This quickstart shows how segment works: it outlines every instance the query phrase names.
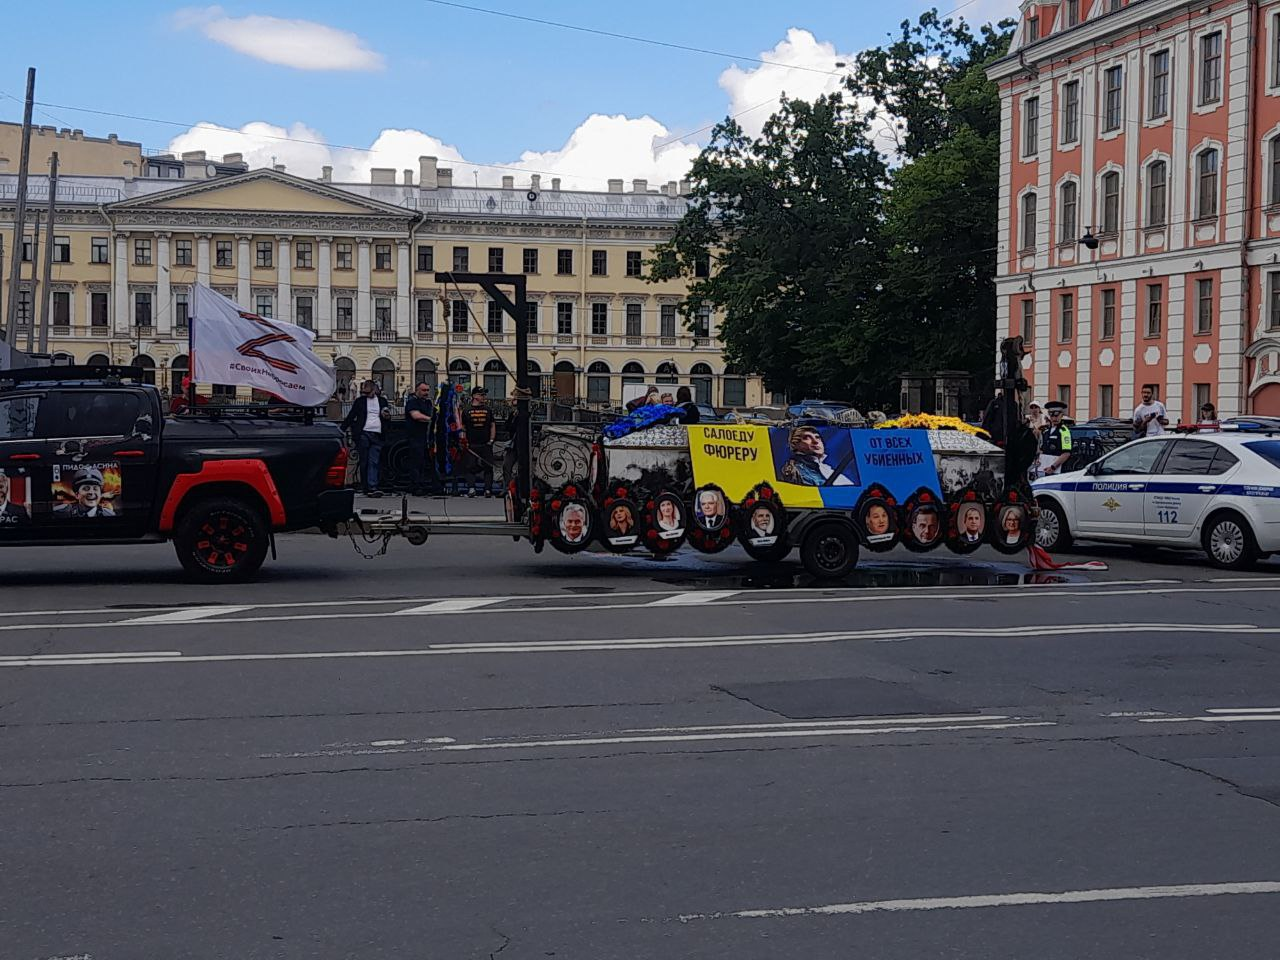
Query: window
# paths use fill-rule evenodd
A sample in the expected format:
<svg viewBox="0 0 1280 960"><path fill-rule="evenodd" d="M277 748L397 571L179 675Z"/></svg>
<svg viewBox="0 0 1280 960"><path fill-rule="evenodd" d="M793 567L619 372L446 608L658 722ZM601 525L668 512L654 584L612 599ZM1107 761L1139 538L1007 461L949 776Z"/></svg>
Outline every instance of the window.
<svg viewBox="0 0 1280 960"><path fill-rule="evenodd" d="M1197 307L1195 333L1200 334L1208 333L1212 330L1214 283L1212 279L1199 279L1197 283Z"/></svg>
<svg viewBox="0 0 1280 960"><path fill-rule="evenodd" d="M526 329L528 333L536 334L538 330L538 324L539 306L536 301L526 301L526 308L527 312L526 319Z"/></svg>
<svg viewBox="0 0 1280 960"><path fill-rule="evenodd" d="M608 272L608 258L607 251L603 250L593 250L591 254L591 272L593 276L606 276Z"/></svg>
<svg viewBox="0 0 1280 960"><path fill-rule="evenodd" d="M107 327L109 322L109 295L104 292L93 292L90 296L90 322L93 327Z"/></svg>
<svg viewBox="0 0 1280 960"><path fill-rule="evenodd" d="M1073 81L1063 85L1062 114L1061 124L1063 144L1069 144L1076 143L1079 139L1080 95L1080 81Z"/></svg>
<svg viewBox="0 0 1280 960"><path fill-rule="evenodd" d="M1170 51L1164 50L1152 54L1150 58L1149 104L1148 119L1154 120L1166 117L1169 111Z"/></svg>
<svg viewBox="0 0 1280 960"><path fill-rule="evenodd" d="M386 333L392 331L391 310L391 302L390 298L376 298L374 302L374 315L375 325L374 329L380 332Z"/></svg>
<svg viewBox="0 0 1280 960"><path fill-rule="evenodd" d="M273 241L257 241L256 246L256 252L255 265L259 268L272 268L274 259L274 248Z"/></svg>
<svg viewBox="0 0 1280 960"><path fill-rule="evenodd" d="M1280 467L1280 441L1276 440L1253 441L1244 445L1251 451L1274 465ZM0 415L0 425L4 422L3 415Z"/></svg>
<svg viewBox="0 0 1280 960"><path fill-rule="evenodd" d="M1179 439L1174 443L1160 471L1161 474L1187 474L1199 476L1212 475L1214 459L1219 448L1217 444L1202 440Z"/></svg>
<svg viewBox="0 0 1280 960"><path fill-rule="evenodd" d="M228 240L215 241L215 265L220 268L230 268L234 266L232 242Z"/></svg>
<svg viewBox="0 0 1280 960"><path fill-rule="evenodd" d="M260 317L269 319L273 317L273 312L274 300L273 295L269 294L258 294L255 298L255 311Z"/></svg>
<svg viewBox="0 0 1280 960"><path fill-rule="evenodd" d="M1065 404L1070 408L1071 398L1071 389L1070 385L1061 384L1056 387L1057 399L1058 401Z"/></svg>
<svg viewBox="0 0 1280 960"><path fill-rule="evenodd" d="M642 276L642 255L640 251L627 251L625 258L626 264L625 268L627 277L638 277Z"/></svg>
<svg viewBox="0 0 1280 960"><path fill-rule="evenodd" d="M698 308L694 317L692 328L692 335L696 338L706 339L710 336L709 331L710 327L711 311L710 306L704 305Z"/></svg>
<svg viewBox="0 0 1280 960"><path fill-rule="evenodd" d="M1107 0L1107 11L1112 13L1117 12L1122 8L1122 0Z"/></svg>
<svg viewBox="0 0 1280 960"><path fill-rule="evenodd" d="M152 323L152 295L148 292L136 292L134 296L134 322L136 327L150 327Z"/></svg>
<svg viewBox="0 0 1280 960"><path fill-rule="evenodd" d="M338 331L349 332L353 330L353 321L352 298L348 297L338 297L336 300L336 328Z"/></svg>
<svg viewBox="0 0 1280 960"><path fill-rule="evenodd" d="M300 269L311 269L313 266L313 246L312 242L306 241L300 241L295 244L295 266Z"/></svg>
<svg viewBox="0 0 1280 960"><path fill-rule="evenodd" d="M391 270L391 244L376 244L374 251L375 260L374 265L374 269L381 271L387 271Z"/></svg>
<svg viewBox="0 0 1280 960"><path fill-rule="evenodd" d="M604 303L591 303L591 334L594 336L607 336L608 332L608 305Z"/></svg>
<svg viewBox="0 0 1280 960"><path fill-rule="evenodd" d="M1060 193L1060 240L1064 243L1075 243L1079 235L1078 228L1078 185L1073 181L1068 181L1061 186Z"/></svg>
<svg viewBox="0 0 1280 960"><path fill-rule="evenodd" d="M1150 164L1147 169L1147 227L1161 227L1166 224L1167 214L1167 164L1163 161L1157 161Z"/></svg>
<svg viewBox="0 0 1280 960"><path fill-rule="evenodd" d="M1115 335L1116 303L1116 289L1103 289L1101 293L1101 312L1100 339L1112 339Z"/></svg>
<svg viewBox="0 0 1280 960"><path fill-rule="evenodd" d="M59 326L70 326L70 292L64 291L54 291L51 296L52 318L52 324Z"/></svg>
<svg viewBox="0 0 1280 960"><path fill-rule="evenodd" d="M1216 218L1218 209L1218 151L1214 149L1206 149L1197 156L1197 218Z"/></svg>
<svg viewBox="0 0 1280 960"><path fill-rule="evenodd" d="M34 239L29 239L24 236L22 242L22 247L21 258L22 262L32 262L34 254Z"/></svg>
<svg viewBox="0 0 1280 960"><path fill-rule="evenodd" d="M1075 299L1073 293L1064 293L1059 295L1059 342L1068 342L1073 338L1075 323Z"/></svg>
<svg viewBox="0 0 1280 960"><path fill-rule="evenodd" d="M54 263L71 263L71 247L69 238L55 236L53 242L53 254L52 259Z"/></svg>
<svg viewBox="0 0 1280 960"><path fill-rule="evenodd" d="M466 301L459 299L455 299L451 301L451 328L453 333L467 333L469 329L469 310Z"/></svg>
<svg viewBox="0 0 1280 960"><path fill-rule="evenodd" d="M1022 199L1022 212L1020 248L1027 251L1034 249L1036 236L1037 202L1037 195L1033 192L1025 195Z"/></svg>
<svg viewBox="0 0 1280 960"><path fill-rule="evenodd" d="M694 264L694 274L695 278L708 278L710 275L710 259L709 255L703 254L696 258Z"/></svg>
<svg viewBox="0 0 1280 960"><path fill-rule="evenodd" d="M1039 17L1033 15L1027 21L1027 39L1028 43L1036 42L1039 38Z"/></svg>
<svg viewBox="0 0 1280 960"><path fill-rule="evenodd" d="M1114 386L1107 384L1105 385L1100 385L1098 389L1098 417L1109 418L1114 417Z"/></svg>
<svg viewBox="0 0 1280 960"><path fill-rule="evenodd" d="M572 249L559 249L557 252L557 273L560 275L569 275L573 273L573 253Z"/></svg>
<svg viewBox="0 0 1280 960"><path fill-rule="evenodd" d="M1118 233L1119 223L1120 191L1120 172L1113 171L1105 174L1102 178L1102 207L1101 232L1105 235Z"/></svg>
<svg viewBox="0 0 1280 960"><path fill-rule="evenodd" d="M607 403L610 398L610 378L608 365L600 361L596 361L589 366L587 372L587 401Z"/></svg>
<svg viewBox="0 0 1280 960"><path fill-rule="evenodd" d="M1123 111L1122 87L1123 83L1123 66L1114 66L1104 71L1104 103L1103 132L1112 132L1119 129L1122 121Z"/></svg>
<svg viewBox="0 0 1280 960"><path fill-rule="evenodd" d="M568 302L558 302L556 306L557 322L557 333L561 335L571 335L573 332L573 304Z"/></svg>
<svg viewBox="0 0 1280 960"><path fill-rule="evenodd" d="M135 239L134 244L134 261L135 265L152 265L152 248L150 239Z"/></svg>
<svg viewBox="0 0 1280 960"><path fill-rule="evenodd" d="M192 241L188 240L177 240L175 244L175 265L180 266L191 266L193 263L193 248Z"/></svg>
<svg viewBox="0 0 1280 960"><path fill-rule="evenodd" d="M1165 441L1154 440L1128 445L1099 461L1098 475L1113 475L1146 474L1150 473L1156 461L1165 448Z"/></svg>
<svg viewBox="0 0 1280 960"><path fill-rule="evenodd" d="M1032 97L1024 101L1023 114L1023 156L1033 156L1038 153L1039 97Z"/></svg>
<svg viewBox="0 0 1280 960"><path fill-rule="evenodd" d="M1199 413L1205 405L1211 403L1211 385L1207 383L1195 383L1193 386L1193 393L1194 409L1197 421L1199 418Z"/></svg>
<svg viewBox="0 0 1280 960"><path fill-rule="evenodd" d="M1221 98L1222 58L1222 32L1215 32L1200 38L1200 105L1206 105L1219 102Z"/></svg>
<svg viewBox="0 0 1280 960"><path fill-rule="evenodd" d="M352 256L352 243L338 243L336 246L336 269L351 270L353 261Z"/></svg>
<svg viewBox="0 0 1280 960"><path fill-rule="evenodd" d="M638 303L628 303L625 307L625 335L628 337L640 337L642 334L642 305Z"/></svg>
<svg viewBox="0 0 1280 960"><path fill-rule="evenodd" d="M1064 27L1067 28L1073 27L1079 24L1080 0L1065 0L1064 5Z"/></svg>
<svg viewBox="0 0 1280 960"><path fill-rule="evenodd" d="M722 380L723 405L730 407L742 407L746 405L746 378L739 376L726 374Z"/></svg>
<svg viewBox="0 0 1280 960"><path fill-rule="evenodd" d="M453 249L453 272L465 272L469 271L469 248L465 246L455 246Z"/></svg>
<svg viewBox="0 0 1280 960"><path fill-rule="evenodd" d="M22 440L31 439L36 436L36 421L41 398L35 396L0 399L0 440Z"/></svg>
<svg viewBox="0 0 1280 960"><path fill-rule="evenodd" d="M298 296L295 302L295 322L300 326L309 330L314 329L313 297L309 296Z"/></svg>
<svg viewBox="0 0 1280 960"><path fill-rule="evenodd" d="M1159 284L1152 284L1147 287L1147 314L1145 336L1150 337L1159 337L1162 329L1162 304L1163 286Z"/></svg>
<svg viewBox="0 0 1280 960"><path fill-rule="evenodd" d="M502 334L504 331L504 315L501 305L495 301L489 301L487 307L487 329L490 334Z"/></svg>
<svg viewBox="0 0 1280 960"><path fill-rule="evenodd" d="M505 368L501 360L494 359L485 364L482 382L491 397L504 398L507 394Z"/></svg>
<svg viewBox="0 0 1280 960"><path fill-rule="evenodd" d="M660 307L660 336L664 338L672 338L676 337L676 321L677 309L675 304L662 304Z"/></svg>
<svg viewBox="0 0 1280 960"><path fill-rule="evenodd" d="M109 262L109 245L108 238L104 237L93 237L91 240L91 263L100 264L104 264Z"/></svg>
<svg viewBox="0 0 1280 960"><path fill-rule="evenodd" d="M189 293L184 291L180 291L175 294L175 323L178 328L186 328L189 323Z"/></svg>
<svg viewBox="0 0 1280 960"><path fill-rule="evenodd" d="M417 271L422 272L427 272L434 271L434 248L430 245L417 245Z"/></svg>
<svg viewBox="0 0 1280 960"><path fill-rule="evenodd" d="M1270 203L1274 205L1280 204L1280 135L1276 135L1269 143L1270 153L1269 176L1270 184ZM1280 33L1280 25L1276 29Z"/></svg>
<svg viewBox="0 0 1280 960"><path fill-rule="evenodd" d="M1021 334L1026 345L1030 345L1034 341L1035 329L1035 302L1031 299L1023 299L1021 303Z"/></svg>
<svg viewBox="0 0 1280 960"><path fill-rule="evenodd" d="M504 272L504 250L500 247L492 247L488 249L488 272L493 273L500 273Z"/></svg>
<svg viewBox="0 0 1280 960"><path fill-rule="evenodd" d="M1273 330L1280 329L1280 273L1268 273L1268 301L1267 330Z"/></svg>
<svg viewBox="0 0 1280 960"><path fill-rule="evenodd" d="M31 325L34 311L34 304L32 291L23 289L18 292L17 323L20 327L26 327Z"/></svg>
<svg viewBox="0 0 1280 960"><path fill-rule="evenodd" d="M524 248L522 254L522 271L526 274L538 274L538 255L539 251L535 248Z"/></svg>
<svg viewBox="0 0 1280 960"><path fill-rule="evenodd" d="M433 328L434 319L433 300L426 298L420 298L417 300L416 323L416 328L417 332L422 333L431 332Z"/></svg>

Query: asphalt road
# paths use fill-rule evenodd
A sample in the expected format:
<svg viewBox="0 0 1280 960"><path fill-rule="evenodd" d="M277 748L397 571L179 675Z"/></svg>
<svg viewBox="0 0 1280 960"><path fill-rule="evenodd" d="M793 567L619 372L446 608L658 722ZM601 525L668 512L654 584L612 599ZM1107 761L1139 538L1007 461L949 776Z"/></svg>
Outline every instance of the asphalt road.
<svg viewBox="0 0 1280 960"><path fill-rule="evenodd" d="M442 539L366 561L344 540L288 536L260 582L238 589L185 585L168 547L14 551L0 589L0 808L8 831L0 852L0 959L16 958L582 958L974 958L1274 958L1280 916L1280 567L1226 576L1188 558L1096 549L1110 572L1029 577L1006 557L887 554L842 585L811 584L793 564L754 566L735 549L715 558L565 557L501 539Z"/></svg>

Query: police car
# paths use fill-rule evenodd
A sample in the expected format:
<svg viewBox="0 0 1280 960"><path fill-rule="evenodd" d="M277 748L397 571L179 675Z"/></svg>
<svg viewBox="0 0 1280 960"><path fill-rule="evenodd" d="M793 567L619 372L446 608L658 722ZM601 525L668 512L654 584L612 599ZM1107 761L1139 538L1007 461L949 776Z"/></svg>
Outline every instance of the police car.
<svg viewBox="0 0 1280 960"><path fill-rule="evenodd" d="M1068 549L1074 538L1189 548L1201 547L1215 566L1239 570L1280 549L1280 432L1252 428L1260 425L1240 423L1222 431L1168 434L1136 440L1113 451L1079 471L1043 477L1032 484L1041 512L1037 527L1037 544L1050 551Z"/></svg>

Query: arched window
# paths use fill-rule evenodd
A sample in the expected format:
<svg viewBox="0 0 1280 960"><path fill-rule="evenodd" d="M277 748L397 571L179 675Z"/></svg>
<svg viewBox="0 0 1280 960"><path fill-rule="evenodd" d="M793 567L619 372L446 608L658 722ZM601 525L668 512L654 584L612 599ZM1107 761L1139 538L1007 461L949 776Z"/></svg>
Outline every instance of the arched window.
<svg viewBox="0 0 1280 960"><path fill-rule="evenodd" d="M540 364L536 360L528 359L527 364L528 382L533 398L537 399L542 397L544 393L543 385L544 377Z"/></svg>
<svg viewBox="0 0 1280 960"><path fill-rule="evenodd" d="M1219 155L1216 149L1211 148L1203 151L1197 156L1196 163L1197 195L1197 218L1209 218L1218 216L1218 185Z"/></svg>
<svg viewBox="0 0 1280 960"><path fill-rule="evenodd" d="M638 362L632 361L625 364L622 369L622 387L644 384L645 380L645 371L643 365Z"/></svg>
<svg viewBox="0 0 1280 960"><path fill-rule="evenodd" d="M457 386L469 387L472 379L471 374L471 367L468 361L464 359L456 359L451 362L449 366L449 382Z"/></svg>
<svg viewBox="0 0 1280 960"><path fill-rule="evenodd" d="M414 389L421 383L427 383L434 395L438 386L438 370L436 362L429 358L421 358L415 362L415 378Z"/></svg>
<svg viewBox="0 0 1280 960"><path fill-rule="evenodd" d="M699 403L713 404L712 395L713 373L712 369L707 363L697 363L692 366L690 374L695 401Z"/></svg>
<svg viewBox="0 0 1280 960"><path fill-rule="evenodd" d="M372 378L379 388L381 395L394 402L396 395L396 369L393 361L388 358L383 357L374 360L371 368Z"/></svg>
<svg viewBox="0 0 1280 960"><path fill-rule="evenodd" d="M143 378L144 382L152 385L156 384L155 362L150 356L143 354L134 358L131 365L136 368L140 368L143 372Z"/></svg>
<svg viewBox="0 0 1280 960"><path fill-rule="evenodd" d="M506 376L506 368L502 361L496 358L487 361L484 367L483 384L492 400L503 400L507 397Z"/></svg>
<svg viewBox="0 0 1280 960"><path fill-rule="evenodd" d="M610 384L611 380L609 365L602 361L595 361L588 366L587 373L587 400L592 402L607 403L611 400Z"/></svg>
<svg viewBox="0 0 1280 960"><path fill-rule="evenodd" d="M111 361L108 355L100 353L91 354L86 363L87 366L105 366L110 365Z"/></svg>
<svg viewBox="0 0 1280 960"><path fill-rule="evenodd" d="M1022 199L1021 239L1020 250L1033 250L1035 246L1036 236L1037 208L1037 195L1032 192L1025 195Z"/></svg>
<svg viewBox="0 0 1280 960"><path fill-rule="evenodd" d="M554 364L553 377L556 398L562 401L577 399L577 371L572 361L562 360Z"/></svg>
<svg viewBox="0 0 1280 960"><path fill-rule="evenodd" d="M74 364L74 358L72 354L65 352L55 352L50 359L51 365L56 366L69 366Z"/></svg>
<svg viewBox="0 0 1280 960"><path fill-rule="evenodd" d="M1120 175L1118 171L1109 171L1101 179L1101 227L1100 232L1105 235L1109 235L1117 233L1119 229L1120 207Z"/></svg>
<svg viewBox="0 0 1280 960"><path fill-rule="evenodd" d="M180 396L184 391L183 382L188 375L190 368L189 358L185 355L178 355L170 362L170 396Z"/></svg>
<svg viewBox="0 0 1280 960"><path fill-rule="evenodd" d="M1075 181L1067 181L1060 187L1060 241L1064 243L1073 243L1079 238L1078 221L1078 186Z"/></svg>
<svg viewBox="0 0 1280 960"><path fill-rule="evenodd" d="M656 382L662 384L673 384L677 383L678 371L673 362L663 362L658 365L656 369Z"/></svg>
<svg viewBox="0 0 1280 960"><path fill-rule="evenodd" d="M1147 169L1147 227L1163 227L1167 221L1167 165L1165 161L1159 160L1150 164Z"/></svg>
<svg viewBox="0 0 1280 960"><path fill-rule="evenodd" d="M340 401L354 398L355 392L353 388L353 383L356 373L355 361L348 357L338 357L334 363L336 385L335 394Z"/></svg>

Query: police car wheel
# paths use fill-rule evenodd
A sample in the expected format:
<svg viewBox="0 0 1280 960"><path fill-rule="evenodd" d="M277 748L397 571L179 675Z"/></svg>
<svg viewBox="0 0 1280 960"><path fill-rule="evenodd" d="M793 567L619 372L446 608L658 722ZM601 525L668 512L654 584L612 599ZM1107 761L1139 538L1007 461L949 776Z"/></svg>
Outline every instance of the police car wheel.
<svg viewBox="0 0 1280 960"><path fill-rule="evenodd" d="M242 582L252 577L261 567L268 551L270 535L266 522L257 508L243 500L232 497L212 497L196 502L184 511L175 529L174 543L178 558L190 579L206 583Z"/></svg>
<svg viewBox="0 0 1280 960"><path fill-rule="evenodd" d="M1036 499L1040 510L1040 515L1037 521L1035 538L1038 546L1049 552L1069 549L1073 541L1072 536L1069 531L1065 515L1061 508L1047 497L1041 497Z"/></svg>
<svg viewBox="0 0 1280 960"><path fill-rule="evenodd" d="M842 578L852 571L858 562L859 548L859 537L849 524L838 521L827 521L815 525L805 537L801 549L801 560L807 571L813 576L824 579Z"/></svg>
<svg viewBox="0 0 1280 960"><path fill-rule="evenodd" d="M1226 512L1211 517L1204 527L1202 534L1202 545L1212 565L1226 569L1245 569L1255 563L1259 555L1258 547L1247 522L1236 513Z"/></svg>

